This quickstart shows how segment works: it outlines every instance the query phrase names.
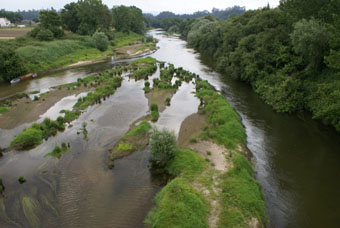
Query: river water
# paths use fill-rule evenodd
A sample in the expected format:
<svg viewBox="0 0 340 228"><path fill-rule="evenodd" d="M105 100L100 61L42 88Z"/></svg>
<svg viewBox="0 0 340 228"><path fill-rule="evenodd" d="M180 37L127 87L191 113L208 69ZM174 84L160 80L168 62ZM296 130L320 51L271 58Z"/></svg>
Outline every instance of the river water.
<svg viewBox="0 0 340 228"><path fill-rule="evenodd" d="M73 127L54 137L32 151L12 151L0 159L0 175L6 187L5 198L0 201L0 227L29 227L25 216L42 227L143 227L143 222L148 210L153 206L152 199L162 186L150 175L148 167L148 148L116 162L114 170L108 170L106 166L108 150L128 129L130 124L147 113L147 101L142 90L144 81L125 80L116 93L100 105L92 106L77 120L72 123ZM257 177L263 186L269 217L269 227L340 227L340 197L339 193L340 157L340 135L330 128L323 126L306 115L302 118L289 115L275 113L271 108L262 102L249 86L229 79L227 75L220 75L209 68L209 59L202 58L193 50L186 47L186 42L174 36L166 37L161 35L156 31L150 31L151 35L159 39L159 50L150 56L159 60L172 63L176 66L197 73L221 91L241 116L248 135L248 146L254 155ZM0 99L18 92L47 89L53 86L74 81L78 78L110 68L119 63L109 60L107 62L51 73L33 80L29 80L12 86L0 84ZM161 115L157 126L170 128L177 133L181 122L184 118L197 110L198 100L191 94L193 84L184 84L174 96L170 106ZM71 150L59 160L44 157L55 145L70 141ZM0 130L0 145L5 144L27 124L10 130ZM88 140L85 140L80 131L83 122L87 122ZM27 183L21 185L16 181L19 175L25 175ZM33 210L39 221L28 212ZM43 116L56 114L51 110ZM57 106L66 102L64 98Z"/></svg>

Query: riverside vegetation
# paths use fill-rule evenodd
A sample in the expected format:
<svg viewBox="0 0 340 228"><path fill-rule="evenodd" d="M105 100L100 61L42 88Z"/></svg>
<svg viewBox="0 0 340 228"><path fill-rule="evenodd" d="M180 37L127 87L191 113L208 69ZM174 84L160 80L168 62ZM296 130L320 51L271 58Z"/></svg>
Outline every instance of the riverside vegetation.
<svg viewBox="0 0 340 228"><path fill-rule="evenodd" d="M205 125L195 136L199 139L189 143L198 143L198 141L211 141L224 147L229 152L221 156L227 161L228 167L223 167L223 171L216 170L210 160L203 157L196 151L188 149L177 148L175 135L165 130L161 131L155 130L150 138L151 152L153 166L160 167L175 178L168 183L155 198L156 205L149 214L145 222L149 227L206 227L210 226L223 227L248 227L252 224L259 228L266 225L266 209L260 184L253 179L254 171L251 164L247 158L250 154L245 149L246 135L239 117L228 102L207 82L196 78L196 96L201 99L201 104L199 115L203 115ZM213 153L209 151L205 153L209 156Z"/></svg>
<svg viewBox="0 0 340 228"><path fill-rule="evenodd" d="M142 11L135 7L124 7L126 6L114 7L111 12L107 6L103 4L101 0L85 0L65 5L60 14L53 10L41 10L39 18L40 24L26 35L12 40L1 40L0 45L0 80L10 81L15 78L23 75L28 72L41 72L67 65L81 61L94 60L100 60L115 55L115 49L120 47L134 44L138 42L142 44L140 49L148 50L156 48L155 47L153 38L144 37L145 29ZM65 34L64 30L70 31Z"/></svg>
<svg viewBox="0 0 340 228"><path fill-rule="evenodd" d="M257 10L250 10L239 16L232 16L225 20L217 20L211 16L194 19L182 20L178 19L171 24L160 25L169 30L175 26L176 32L180 33L190 46L213 59L217 69L226 75L250 84L266 103L270 105L278 112L294 113L305 111L311 112L314 118L333 126L340 132L340 95L339 90L340 86L339 63L340 41L339 37L340 31L339 2L330 0L322 1L292 0L281 0L278 8L273 9L268 6Z"/></svg>

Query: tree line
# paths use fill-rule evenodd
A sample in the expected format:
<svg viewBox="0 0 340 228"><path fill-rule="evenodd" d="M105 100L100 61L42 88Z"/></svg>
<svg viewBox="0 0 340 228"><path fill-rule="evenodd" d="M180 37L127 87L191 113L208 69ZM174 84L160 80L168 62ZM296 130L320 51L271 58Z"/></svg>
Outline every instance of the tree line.
<svg viewBox="0 0 340 228"><path fill-rule="evenodd" d="M239 16L235 16L225 20L219 20L208 16L196 19L181 20L174 23L183 37L187 40L189 45L203 54L208 56L214 60L216 69L228 76L249 83L265 102L272 106L276 111L281 112L293 113L307 111L311 112L314 118L322 120L325 124L331 124L340 132L340 2L329 0L281 0L279 7L273 9L268 6L257 10L250 10ZM165 29L170 29L172 25L167 25Z"/></svg>
<svg viewBox="0 0 340 228"><path fill-rule="evenodd" d="M160 27L170 31L171 32L179 32L180 28L179 27L182 21L188 19L193 19L210 16L214 18L224 20L232 16L237 15L241 15L246 11L245 7L237 6L232 6L234 7L229 7L225 9L221 9L213 8L211 12L207 10L202 11L198 11L192 14L176 14L172 12L166 11L161 12L156 17L151 14L144 14L147 26L151 27L155 27L159 28Z"/></svg>

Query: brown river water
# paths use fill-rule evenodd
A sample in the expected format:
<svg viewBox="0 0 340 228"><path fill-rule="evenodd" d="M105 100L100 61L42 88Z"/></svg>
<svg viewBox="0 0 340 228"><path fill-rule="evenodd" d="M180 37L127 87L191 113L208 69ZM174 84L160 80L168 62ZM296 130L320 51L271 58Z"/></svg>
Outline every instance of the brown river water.
<svg viewBox="0 0 340 228"><path fill-rule="evenodd" d="M142 89L144 82L125 79L121 87L108 99L101 104L90 107L79 119L73 122L73 126L34 149L29 151L11 151L0 158L0 175L6 187L5 196L0 202L0 227L30 227L29 222L41 227L143 227L143 221L147 213L153 205L152 199L162 186L149 172L149 150L140 151L117 161L113 170L106 168L109 147L125 134L132 122L148 113L148 102ZM267 227L340 227L340 181L340 135L332 129L313 120L307 115L300 119L295 116L275 113L271 108L262 102L249 86L230 79L213 71L210 67L209 60L202 57L193 50L186 47L186 42L174 36L168 37L159 35L156 31L150 31L159 41L159 50L151 55L158 60L172 63L176 66L197 73L221 91L240 115L248 135L248 146L254 155L257 177L263 187L270 221ZM0 99L21 92L47 89L54 86L75 81L79 77L109 69L122 62L108 60L107 62L51 73L12 86L4 84L0 84ZM191 114L196 112L199 102L192 93L194 85L184 83L172 99L171 106L162 112L156 126L160 128L166 127L178 133L182 121ZM63 142L70 142L71 150L59 160L52 158L43 158L54 146ZM70 96L59 102L40 118L56 116L62 107L72 107L78 98ZM14 136L31 123L27 123L14 129L6 130L0 129L0 146L6 147ZM83 122L87 122L88 140L84 139L82 134L77 134L80 130ZM22 175L28 180L21 186L16 179Z"/></svg>

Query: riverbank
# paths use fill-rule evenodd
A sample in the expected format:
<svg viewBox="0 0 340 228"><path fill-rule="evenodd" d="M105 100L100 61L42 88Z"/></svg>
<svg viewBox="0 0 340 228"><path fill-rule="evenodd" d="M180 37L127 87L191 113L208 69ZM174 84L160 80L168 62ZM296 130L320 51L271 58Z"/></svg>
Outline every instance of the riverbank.
<svg viewBox="0 0 340 228"><path fill-rule="evenodd" d="M67 69L78 66L83 66L87 64L92 64L97 63L118 54L123 55L119 58L130 58L148 53L156 49L155 45L156 41L152 39L148 39L144 36L131 32L129 34L121 33L115 33L114 39L110 41L107 50L102 52L92 46L91 36L83 36L71 33L66 34L62 39L48 42L43 42L35 40L28 36L24 36L13 40L4 41L0 41L0 46L8 47L14 50L22 62L27 72L33 72L39 75L47 72L51 72L63 69ZM121 50L127 50L125 53L118 52ZM138 48L136 50L136 44Z"/></svg>
<svg viewBox="0 0 340 228"><path fill-rule="evenodd" d="M201 100L199 112L188 117L182 122L178 138L179 152L166 168L167 172L177 177L168 183L156 197L156 207L150 212L146 222L152 226L202 227L265 227L267 219L264 199L260 184L252 178L254 173L250 160L248 160L251 156L246 148L245 132L239 117L227 101L206 82L196 79L196 94Z"/></svg>

